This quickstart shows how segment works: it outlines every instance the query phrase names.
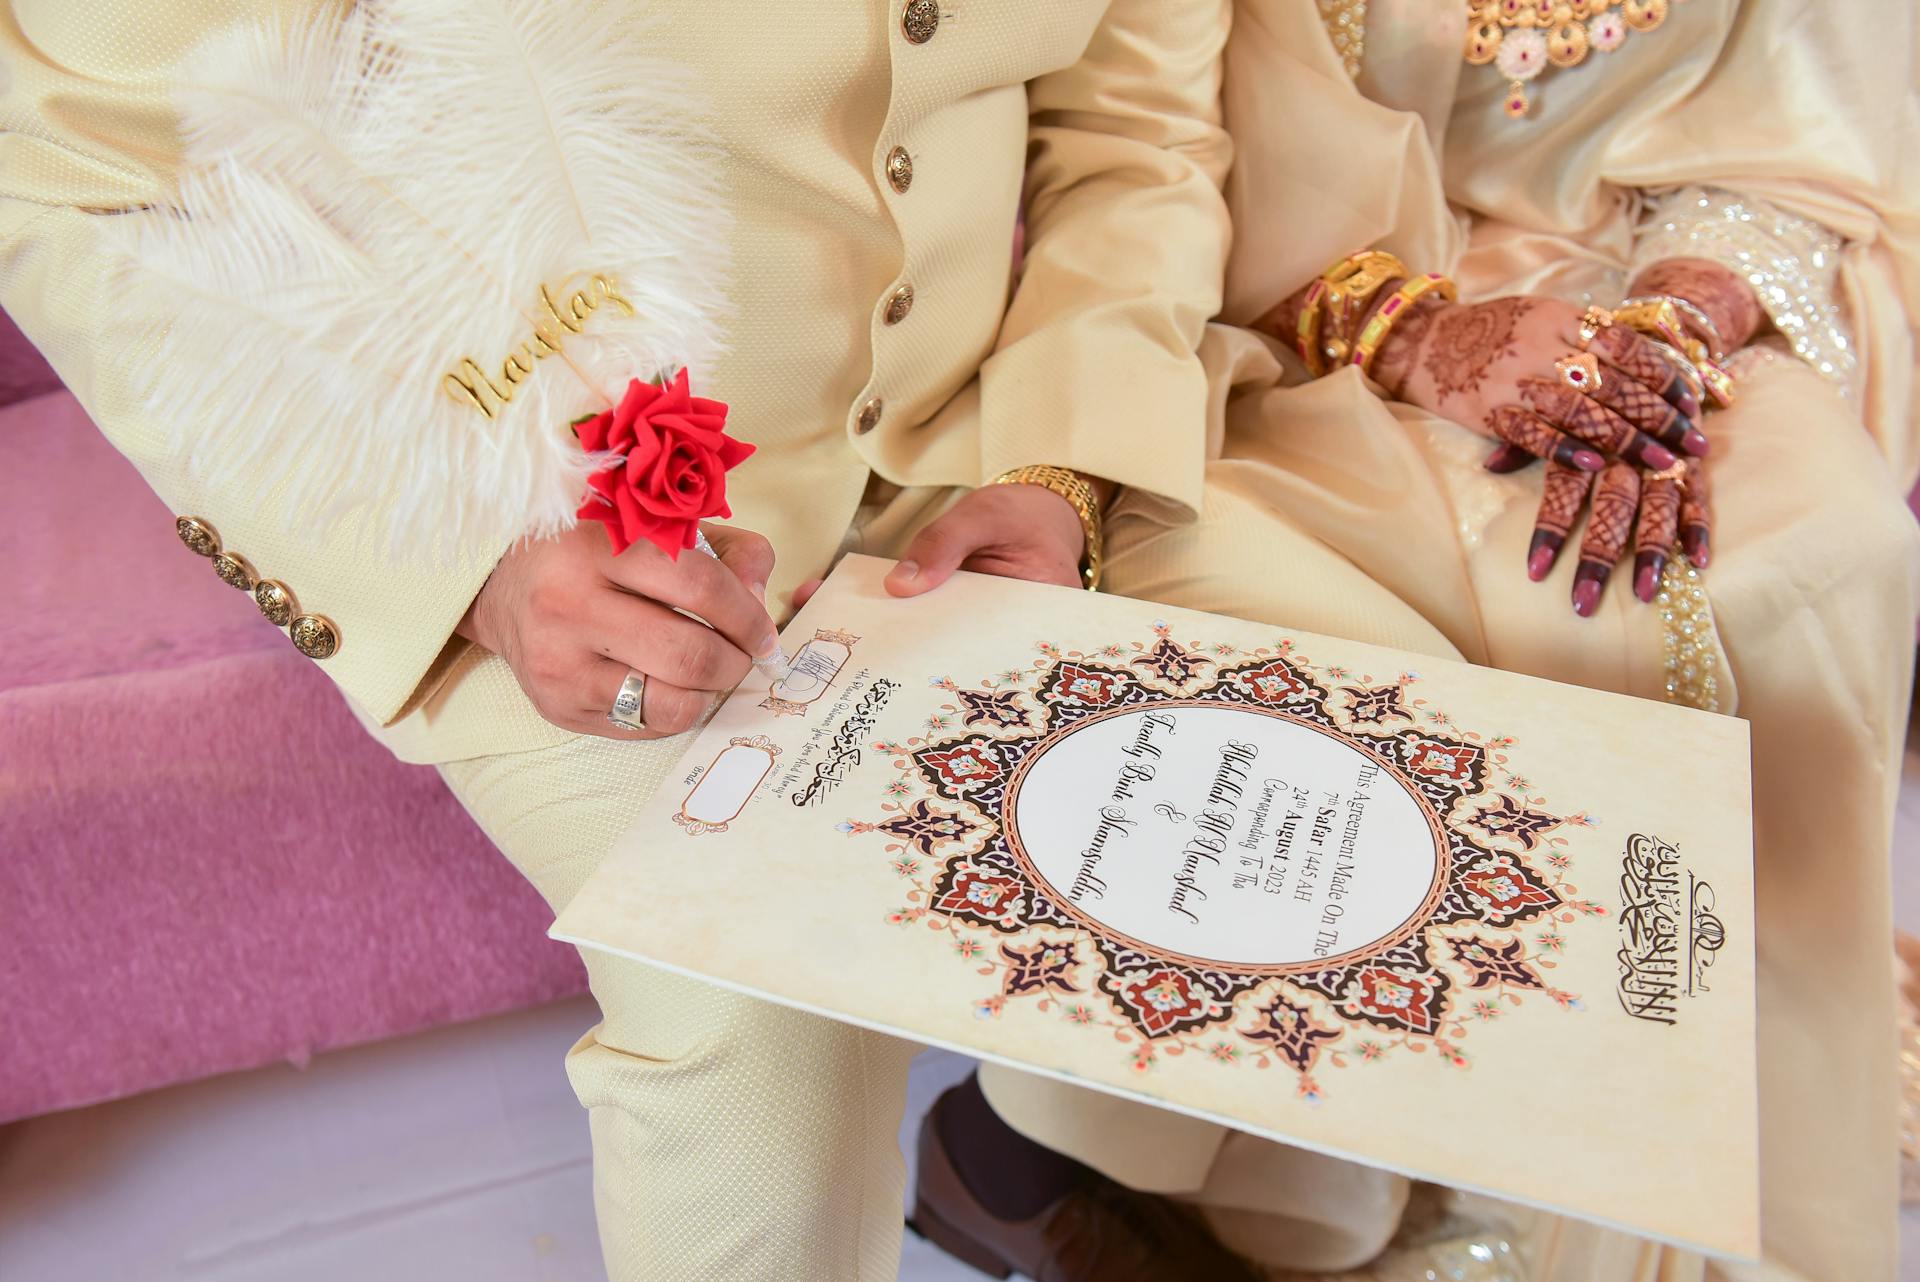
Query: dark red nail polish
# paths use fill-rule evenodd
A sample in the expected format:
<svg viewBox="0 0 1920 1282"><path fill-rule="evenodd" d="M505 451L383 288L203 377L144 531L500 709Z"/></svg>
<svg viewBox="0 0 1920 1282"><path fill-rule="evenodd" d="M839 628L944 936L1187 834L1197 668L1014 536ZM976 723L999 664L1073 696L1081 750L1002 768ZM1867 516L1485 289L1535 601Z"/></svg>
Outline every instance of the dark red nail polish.
<svg viewBox="0 0 1920 1282"><path fill-rule="evenodd" d="M1495 449L1483 462L1486 469L1497 474L1505 474L1517 471L1531 463L1534 456L1516 446L1504 445Z"/></svg>
<svg viewBox="0 0 1920 1282"><path fill-rule="evenodd" d="M1681 447L1686 453L1695 457L1706 457L1710 452L1710 443L1703 433L1695 429L1688 429L1682 438Z"/></svg>
<svg viewBox="0 0 1920 1282"><path fill-rule="evenodd" d="M1654 443L1649 443L1642 453L1640 461L1642 465L1657 471L1671 467L1676 460L1676 456L1664 447Z"/></svg>
<svg viewBox="0 0 1920 1282"><path fill-rule="evenodd" d="M1583 618L1590 617L1595 613L1609 572L1608 568L1592 562L1583 562L1578 569L1572 595L1573 607L1576 614Z"/></svg>
<svg viewBox="0 0 1920 1282"><path fill-rule="evenodd" d="M1635 596L1644 603L1651 603L1657 595L1666 560L1665 556L1656 552L1642 552L1636 557Z"/></svg>
<svg viewBox="0 0 1920 1282"><path fill-rule="evenodd" d="M1691 419L1699 417L1701 409L1700 404L1684 377L1676 376L1666 391L1661 394L1665 400L1682 414Z"/></svg>
<svg viewBox="0 0 1920 1282"><path fill-rule="evenodd" d="M1545 530L1536 530L1533 536L1527 563L1527 570L1530 581L1541 582L1551 570L1563 542L1562 537Z"/></svg>
<svg viewBox="0 0 1920 1282"><path fill-rule="evenodd" d="M1576 449L1573 453L1571 460L1572 465L1581 470L1597 473L1605 468L1605 459L1599 454L1593 451L1584 449Z"/></svg>

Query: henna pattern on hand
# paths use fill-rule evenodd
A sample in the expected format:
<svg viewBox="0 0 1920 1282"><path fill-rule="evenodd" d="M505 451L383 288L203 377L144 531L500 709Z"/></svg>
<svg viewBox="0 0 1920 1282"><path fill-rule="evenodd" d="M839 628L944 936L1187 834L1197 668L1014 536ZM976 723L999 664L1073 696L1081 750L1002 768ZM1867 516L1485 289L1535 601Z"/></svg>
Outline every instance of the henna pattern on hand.
<svg viewBox="0 0 1920 1282"><path fill-rule="evenodd" d="M1627 546L1639 504L1641 483L1639 470L1627 462L1614 462L1595 482L1587 528L1581 546L1572 597L1575 612L1582 617L1590 617L1596 609L1603 589L1615 563Z"/></svg>
<svg viewBox="0 0 1920 1282"><path fill-rule="evenodd" d="M1543 580L1550 571L1572 528L1586 504L1594 482L1594 474L1557 463L1549 463L1546 468L1542 499L1537 513L1535 529L1529 545L1527 568L1528 577L1535 582Z"/></svg>
<svg viewBox="0 0 1920 1282"><path fill-rule="evenodd" d="M1563 541L1570 532L1586 504L1594 482L1592 474L1554 465L1546 470L1544 491L1536 522L1536 528L1553 534Z"/></svg>
<svg viewBox="0 0 1920 1282"><path fill-rule="evenodd" d="M1437 316L1454 305L1437 295L1429 294L1419 298L1405 314L1400 317L1375 355L1372 376L1392 399L1401 399L1400 393Z"/></svg>
<svg viewBox="0 0 1920 1282"><path fill-rule="evenodd" d="M1615 462L1600 475L1594 489L1588 525L1580 550L1581 559L1610 567L1618 560L1627 545L1638 509L1641 485L1639 469L1623 462Z"/></svg>
<svg viewBox="0 0 1920 1282"><path fill-rule="evenodd" d="M1600 329L1589 348L1617 369L1643 384L1671 403L1684 385L1681 372L1662 355L1660 349L1647 339L1624 326L1618 324Z"/></svg>
<svg viewBox="0 0 1920 1282"><path fill-rule="evenodd" d="M1603 459L1522 406L1501 405L1488 412L1485 424L1496 437L1527 452L1535 457L1590 472L1598 472L1604 465Z"/></svg>
<svg viewBox="0 0 1920 1282"><path fill-rule="evenodd" d="M1677 466L1662 472L1649 473L1643 481L1635 546L1634 594L1641 602L1651 604L1656 600L1670 550L1676 538L1684 466Z"/></svg>
<svg viewBox="0 0 1920 1282"><path fill-rule="evenodd" d="M1712 260L1679 258L1657 261L1639 274L1632 284L1633 293L1673 295L1693 303L1712 319L1730 353L1746 345L1759 330L1766 318L1752 286L1732 270Z"/></svg>
<svg viewBox="0 0 1920 1282"><path fill-rule="evenodd" d="M1469 306L1448 308L1435 324L1426 348L1423 365L1443 403L1452 397L1470 395L1478 390L1496 361L1517 354L1515 339L1522 319L1538 305L1535 300L1524 297L1509 297Z"/></svg>
<svg viewBox="0 0 1920 1282"><path fill-rule="evenodd" d="M1612 376L1603 376L1591 392L1594 399L1675 452L1705 453L1707 439L1694 429L1692 422L1663 397L1636 379L1608 371Z"/></svg>
<svg viewBox="0 0 1920 1282"><path fill-rule="evenodd" d="M1697 567L1705 568L1710 559L1711 523L1709 470L1701 460L1688 460L1686 464L1679 515L1680 542L1690 561Z"/></svg>
<svg viewBox="0 0 1920 1282"><path fill-rule="evenodd" d="M1681 497L1679 477L1665 473L1651 473L1645 479L1641 493L1639 518L1635 539L1635 549L1638 554L1656 553L1663 557L1673 544L1677 535Z"/></svg>
<svg viewBox="0 0 1920 1282"><path fill-rule="evenodd" d="M1638 434L1631 424L1584 395L1553 379L1533 377L1520 380L1517 385L1526 404L1549 422L1555 424L1577 439L1610 455L1629 454L1635 448Z"/></svg>

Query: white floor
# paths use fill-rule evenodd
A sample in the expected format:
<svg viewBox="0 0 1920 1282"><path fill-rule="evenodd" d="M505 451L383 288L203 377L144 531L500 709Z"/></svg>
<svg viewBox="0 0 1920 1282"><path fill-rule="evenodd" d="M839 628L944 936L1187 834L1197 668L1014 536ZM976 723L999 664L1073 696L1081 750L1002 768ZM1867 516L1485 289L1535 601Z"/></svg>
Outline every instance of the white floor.
<svg viewBox="0 0 1920 1282"><path fill-rule="evenodd" d="M580 1000L321 1058L305 1070L274 1067L0 1128L0 1282L604 1282L593 1228L586 1128L560 1068L561 1055L594 1016L589 1002ZM1920 748L1909 745L1895 862L1896 913L1906 928L1920 933ZM968 1068L959 1057L930 1051L915 1062L903 1139L906 1148L928 1103ZM908 1234L901 1274L902 1282L978 1282L979 1276ZM1920 1282L1920 1211L1905 1215L1903 1282Z"/></svg>
<svg viewBox="0 0 1920 1282"><path fill-rule="evenodd" d="M0 1282L604 1282L592 1215L587 1127L561 1070L561 1056L595 1016L590 1000L579 1000L322 1057L305 1070L268 1068L0 1128ZM915 1061L902 1137L906 1151L928 1104L970 1067L958 1056L930 1051ZM900 1278L913 1282L978 1282L980 1276L908 1233Z"/></svg>

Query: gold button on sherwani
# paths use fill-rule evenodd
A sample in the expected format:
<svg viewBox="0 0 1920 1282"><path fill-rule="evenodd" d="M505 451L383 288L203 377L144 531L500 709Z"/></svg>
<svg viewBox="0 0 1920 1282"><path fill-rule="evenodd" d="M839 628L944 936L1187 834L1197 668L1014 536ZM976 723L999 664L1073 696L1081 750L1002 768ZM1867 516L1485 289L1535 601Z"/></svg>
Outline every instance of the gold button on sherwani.
<svg viewBox="0 0 1920 1282"><path fill-rule="evenodd" d="M896 146L891 149L886 162L886 171L889 183L896 192L904 194L912 184L914 173L914 162L912 156L904 147Z"/></svg>
<svg viewBox="0 0 1920 1282"><path fill-rule="evenodd" d="M907 317L913 308L915 293L912 284L903 284L889 297L884 313L884 321L889 326L898 324Z"/></svg>
<svg viewBox="0 0 1920 1282"><path fill-rule="evenodd" d="M337 652L340 642L338 631L331 622L323 616L308 614L293 618L288 632L294 644L302 653L315 660L327 659Z"/></svg>
<svg viewBox="0 0 1920 1282"><path fill-rule="evenodd" d="M208 523L197 517L184 516L176 518L176 532L183 543L198 556L211 557L220 552L221 544L217 531Z"/></svg>
<svg viewBox="0 0 1920 1282"><path fill-rule="evenodd" d="M883 401L876 397L866 402L860 410L857 422L857 431L863 435L871 432L878 426L883 412Z"/></svg>
<svg viewBox="0 0 1920 1282"><path fill-rule="evenodd" d="M256 579L254 571L245 558L234 552L222 550L213 556L212 563L217 575L230 586L243 591L252 592Z"/></svg>
<svg viewBox="0 0 1920 1282"><path fill-rule="evenodd" d="M264 617L277 626L286 627L293 617L296 607L291 593L285 584L272 579L263 579L256 583L253 590L254 600Z"/></svg>
<svg viewBox="0 0 1920 1282"><path fill-rule="evenodd" d="M906 39L913 44L924 44L932 39L940 23L940 9L938 0L908 0L902 15L902 29Z"/></svg>

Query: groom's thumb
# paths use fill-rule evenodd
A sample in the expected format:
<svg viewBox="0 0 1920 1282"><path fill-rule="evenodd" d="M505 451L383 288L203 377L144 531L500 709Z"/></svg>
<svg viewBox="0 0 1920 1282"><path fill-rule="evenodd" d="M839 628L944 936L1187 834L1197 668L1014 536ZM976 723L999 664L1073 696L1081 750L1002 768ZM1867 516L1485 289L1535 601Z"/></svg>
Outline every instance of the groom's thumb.
<svg viewBox="0 0 1920 1282"><path fill-rule="evenodd" d="M987 532L978 528L979 523L963 511L956 510L939 518L920 531L886 580L886 588L891 595L902 597L919 595L938 587L974 552L988 541Z"/></svg>

